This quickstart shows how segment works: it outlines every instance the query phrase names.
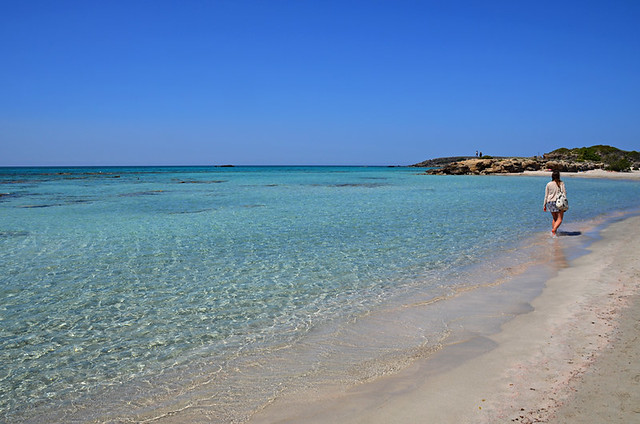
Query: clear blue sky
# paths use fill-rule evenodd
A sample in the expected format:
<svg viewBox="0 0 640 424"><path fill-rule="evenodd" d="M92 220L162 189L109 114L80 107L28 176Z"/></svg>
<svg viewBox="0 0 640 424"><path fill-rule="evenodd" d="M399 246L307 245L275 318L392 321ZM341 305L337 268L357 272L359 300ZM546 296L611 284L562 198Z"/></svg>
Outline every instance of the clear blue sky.
<svg viewBox="0 0 640 424"><path fill-rule="evenodd" d="M406 165L439 156L485 154L531 156L558 148L608 144L627 150L640 150L640 0L576 1L407 1L255 0L186 1L136 0L68 1L0 0L0 166L65 165L332 164Z"/></svg>

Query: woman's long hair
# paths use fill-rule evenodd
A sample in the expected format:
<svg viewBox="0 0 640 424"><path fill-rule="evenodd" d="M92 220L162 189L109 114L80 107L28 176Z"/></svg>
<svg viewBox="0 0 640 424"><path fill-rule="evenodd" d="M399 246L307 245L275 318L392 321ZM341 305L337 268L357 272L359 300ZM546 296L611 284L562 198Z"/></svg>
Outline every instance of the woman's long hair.
<svg viewBox="0 0 640 424"><path fill-rule="evenodd" d="M556 183L559 187L561 182L560 176L560 172L556 170L552 171L552 176L551 174L552 181L556 182Z"/></svg>

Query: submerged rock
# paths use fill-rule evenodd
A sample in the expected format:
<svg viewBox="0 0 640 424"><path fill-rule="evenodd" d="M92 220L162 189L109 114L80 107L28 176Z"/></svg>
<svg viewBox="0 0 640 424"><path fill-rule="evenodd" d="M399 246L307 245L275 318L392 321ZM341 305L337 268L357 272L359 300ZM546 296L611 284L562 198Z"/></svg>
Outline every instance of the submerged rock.
<svg viewBox="0 0 640 424"><path fill-rule="evenodd" d="M24 237L29 236L30 233L26 231L0 231L0 239L4 238L19 237Z"/></svg>

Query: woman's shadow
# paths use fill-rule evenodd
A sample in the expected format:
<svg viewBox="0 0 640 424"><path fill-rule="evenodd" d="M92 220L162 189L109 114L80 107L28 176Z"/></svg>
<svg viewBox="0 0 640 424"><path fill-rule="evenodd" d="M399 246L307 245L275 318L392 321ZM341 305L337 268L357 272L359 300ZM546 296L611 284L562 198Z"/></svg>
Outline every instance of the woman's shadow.
<svg viewBox="0 0 640 424"><path fill-rule="evenodd" d="M558 236L578 236L582 235L582 232L580 231L557 231Z"/></svg>

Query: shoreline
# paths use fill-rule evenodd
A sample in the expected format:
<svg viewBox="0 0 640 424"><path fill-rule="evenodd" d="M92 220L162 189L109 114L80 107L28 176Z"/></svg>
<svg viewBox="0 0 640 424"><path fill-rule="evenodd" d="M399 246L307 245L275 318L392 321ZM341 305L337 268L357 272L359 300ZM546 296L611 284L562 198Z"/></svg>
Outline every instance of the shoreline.
<svg viewBox="0 0 640 424"><path fill-rule="evenodd" d="M298 399L278 399L253 417L251 423L296 422L321 423L337 422L352 423L397 423L421 421L442 423L571 422L581 413L585 423L610 422L619 416L620 422L629 422L640 417L639 373L620 372L633 366L621 360L640 355L635 325L640 309L638 272L634 254L640 247L640 216L631 216L621 221L612 223L599 232L601 237L587 248L588 253L575 259L547 282L542 294L531 301L532 311L519 314L504 324L497 334L475 337L447 347L397 373L376 379L330 397ZM604 408L599 400L605 394L597 388L615 384L616 407ZM625 401L627 408L619 407Z"/></svg>

